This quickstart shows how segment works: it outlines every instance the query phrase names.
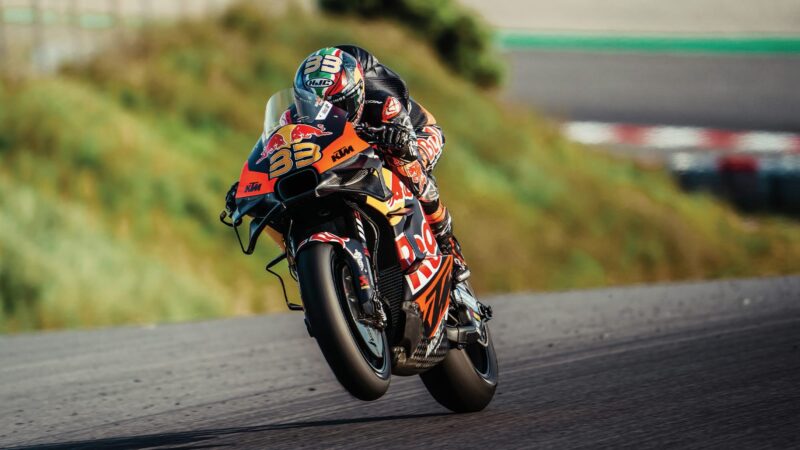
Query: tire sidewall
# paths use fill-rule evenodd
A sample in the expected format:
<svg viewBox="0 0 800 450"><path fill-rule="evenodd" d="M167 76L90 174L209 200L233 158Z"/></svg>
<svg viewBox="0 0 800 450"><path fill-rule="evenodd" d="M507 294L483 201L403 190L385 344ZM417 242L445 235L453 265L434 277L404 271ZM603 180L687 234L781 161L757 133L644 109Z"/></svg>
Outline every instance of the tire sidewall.
<svg viewBox="0 0 800 450"><path fill-rule="evenodd" d="M466 350L462 349L451 348L443 361L438 365L421 375L423 382L430 393L438 403L457 413L464 413L481 411L490 403L494 395L498 384L499 368L490 333L487 326L487 344L486 348L489 368L485 376L477 370Z"/></svg>
<svg viewBox="0 0 800 450"><path fill-rule="evenodd" d="M388 342L385 333L381 333L384 344L384 361L383 370L376 370L366 360L356 340L361 338L353 330L342 300L338 286L338 276L335 272L337 258L344 258L331 243L311 243L296 256L301 294L312 332L324 356L339 382L355 397L364 400L374 400L383 395L388 388L391 374L391 366Z"/></svg>
<svg viewBox="0 0 800 450"><path fill-rule="evenodd" d="M487 325L485 331L487 334L487 344L486 349L489 368L486 375L479 372L465 349L450 348L445 359L441 364L451 378L456 383L474 385L475 389L484 390L493 394L498 382L498 365L490 331Z"/></svg>

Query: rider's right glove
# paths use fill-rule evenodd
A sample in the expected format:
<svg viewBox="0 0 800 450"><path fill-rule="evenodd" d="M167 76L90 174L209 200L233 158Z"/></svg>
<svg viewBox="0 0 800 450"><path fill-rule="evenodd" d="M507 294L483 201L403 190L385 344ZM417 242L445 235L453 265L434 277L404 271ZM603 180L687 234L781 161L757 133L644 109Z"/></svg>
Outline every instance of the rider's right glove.
<svg viewBox="0 0 800 450"><path fill-rule="evenodd" d="M389 153L400 154L406 153L408 148L414 141L413 131L407 127L397 124L385 124L375 133L376 143L379 147L386 149Z"/></svg>

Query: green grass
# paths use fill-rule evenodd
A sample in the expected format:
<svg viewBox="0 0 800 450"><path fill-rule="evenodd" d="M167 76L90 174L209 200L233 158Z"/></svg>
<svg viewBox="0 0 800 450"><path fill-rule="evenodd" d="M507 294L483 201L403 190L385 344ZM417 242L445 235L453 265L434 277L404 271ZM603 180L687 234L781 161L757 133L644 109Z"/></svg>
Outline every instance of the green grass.
<svg viewBox="0 0 800 450"><path fill-rule="evenodd" d="M232 233L216 221L224 195L260 133L264 103L272 92L289 86L297 63L315 48L344 42L362 44L408 79L412 94L437 116L447 135L447 147L437 171L444 199L455 215L456 229L473 270L473 282L481 292L560 289L656 281L791 273L800 270L800 227L790 221L768 217L742 218L711 198L682 195L664 173L590 152L563 139L554 127L523 108L502 103L446 70L427 47L394 25L291 15L292 21L272 19L244 6L217 19L149 30L141 41L119 48L47 79L3 80L0 91L0 331L172 321L283 310L279 286L263 270L263 263L278 250L265 238L254 256L242 256Z"/></svg>

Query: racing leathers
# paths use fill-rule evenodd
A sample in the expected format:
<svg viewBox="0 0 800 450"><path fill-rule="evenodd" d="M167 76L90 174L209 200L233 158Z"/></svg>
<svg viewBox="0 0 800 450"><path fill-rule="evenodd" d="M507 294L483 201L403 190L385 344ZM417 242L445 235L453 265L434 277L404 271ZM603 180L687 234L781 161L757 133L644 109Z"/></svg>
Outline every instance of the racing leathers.
<svg viewBox="0 0 800 450"><path fill-rule="evenodd" d="M385 164L405 183L419 200L442 253L454 255L455 281L464 281L469 275L458 241L453 236L451 215L440 199L439 191L434 178L431 174L441 156L445 141L442 131L432 114L410 97L404 81L393 71L381 63L371 54L362 48L350 45L339 45L339 49L355 57L362 66L365 80L365 100L360 123L369 127L383 128L382 134L377 145L384 153Z"/></svg>

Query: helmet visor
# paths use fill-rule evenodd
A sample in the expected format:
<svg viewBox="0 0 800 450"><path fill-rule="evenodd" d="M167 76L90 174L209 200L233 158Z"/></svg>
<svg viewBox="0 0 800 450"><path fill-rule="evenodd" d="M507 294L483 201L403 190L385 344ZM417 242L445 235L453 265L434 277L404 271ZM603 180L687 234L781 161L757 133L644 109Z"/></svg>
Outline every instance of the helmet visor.
<svg viewBox="0 0 800 450"><path fill-rule="evenodd" d="M268 100L265 110L264 127L264 136L270 136L278 127L287 124L281 121L285 113L294 105L296 109L296 115L293 119L294 123L312 123L324 120L329 115L336 115L351 118L350 113L334 105L328 101L308 91L299 91L288 88L277 92Z"/></svg>

